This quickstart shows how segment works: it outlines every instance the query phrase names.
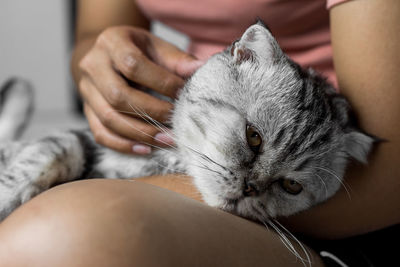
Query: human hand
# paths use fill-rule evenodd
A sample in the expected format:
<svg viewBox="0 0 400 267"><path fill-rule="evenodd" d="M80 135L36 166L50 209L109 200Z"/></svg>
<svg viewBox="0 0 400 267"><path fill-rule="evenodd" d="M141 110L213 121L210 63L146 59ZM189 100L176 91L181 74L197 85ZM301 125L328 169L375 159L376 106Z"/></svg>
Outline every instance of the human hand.
<svg viewBox="0 0 400 267"><path fill-rule="evenodd" d="M143 29L127 26L118 26L106 29L98 37L94 45L82 59L79 65L82 72L78 87L84 102L84 110L96 141L103 145L125 153L147 154L151 152L151 146L167 146L172 145L173 141L168 133L163 131L153 123L150 123L152 119L162 123L167 121L169 113L173 106L170 102L164 101L154 97L143 91L132 87L128 84L127 80L132 81L139 85L149 88L163 95L174 98L178 90L184 86L184 78L192 74L203 62L198 60L174 46L156 37Z"/></svg>

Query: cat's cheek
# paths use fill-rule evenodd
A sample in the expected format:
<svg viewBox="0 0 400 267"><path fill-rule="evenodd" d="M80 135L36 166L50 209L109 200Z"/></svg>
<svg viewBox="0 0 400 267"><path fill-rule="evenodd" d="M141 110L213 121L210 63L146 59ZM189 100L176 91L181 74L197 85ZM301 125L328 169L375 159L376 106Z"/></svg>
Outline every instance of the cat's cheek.
<svg viewBox="0 0 400 267"><path fill-rule="evenodd" d="M202 177L202 174L195 170L191 169L192 170L188 170L189 174L193 177L193 181L195 186L201 194L203 199L205 203L211 206L216 207L220 204L220 200L216 197L216 194L212 192L212 185L209 184L206 179Z"/></svg>
<svg viewBox="0 0 400 267"><path fill-rule="evenodd" d="M225 201L223 201L223 199L219 197L215 194L208 192L204 190L200 190L198 191L203 191L202 194L204 202L210 206L217 208L224 209L224 208L226 205Z"/></svg>
<svg viewBox="0 0 400 267"><path fill-rule="evenodd" d="M224 194L221 189L215 184L210 184L210 177L206 178L201 178L202 176L198 174L199 175L193 176L195 175L191 176L194 177L194 184L198 190L201 194L204 201L204 202L210 206L221 209L226 210L227 206L227 202L225 197L224 199Z"/></svg>
<svg viewBox="0 0 400 267"><path fill-rule="evenodd" d="M235 213L240 216L243 217L250 219L255 220L262 222L266 220L270 217L267 212L267 211L260 207L258 203L262 202L257 198L248 197L248 198L241 199L240 202L239 200L235 209Z"/></svg>

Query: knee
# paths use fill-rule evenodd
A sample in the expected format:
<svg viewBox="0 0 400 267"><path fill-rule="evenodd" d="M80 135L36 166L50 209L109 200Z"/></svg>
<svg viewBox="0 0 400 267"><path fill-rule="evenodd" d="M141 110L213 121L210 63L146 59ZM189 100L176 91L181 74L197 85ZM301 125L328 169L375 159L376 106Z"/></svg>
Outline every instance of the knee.
<svg viewBox="0 0 400 267"><path fill-rule="evenodd" d="M130 266L139 259L133 253L145 237L142 233L150 232L144 229L152 226L151 215L140 200L140 187L136 193L134 188L127 188L126 183L122 184L116 181L95 181L91 180L73 183L58 187L42 194L27 203L15 212L0 225L0 257L4 266Z"/></svg>

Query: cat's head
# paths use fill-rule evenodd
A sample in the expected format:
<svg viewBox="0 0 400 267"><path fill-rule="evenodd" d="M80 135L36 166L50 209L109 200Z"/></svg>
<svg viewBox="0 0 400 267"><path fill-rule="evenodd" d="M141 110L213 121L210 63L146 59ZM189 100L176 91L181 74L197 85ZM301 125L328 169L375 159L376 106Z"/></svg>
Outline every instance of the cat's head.
<svg viewBox="0 0 400 267"><path fill-rule="evenodd" d="M362 162L366 161L367 154L373 142L372 138L356 129L349 116L349 105L343 97L337 94L331 85L311 70L304 70L286 56L267 28L260 22L248 28L240 39L236 41L223 52L215 55L192 76L182 91L177 102L173 120L174 132L180 153L188 167L187 172L192 176L205 201L209 204L240 215L262 220L271 217L291 215L323 201L331 196L339 189L346 165L350 157Z"/></svg>

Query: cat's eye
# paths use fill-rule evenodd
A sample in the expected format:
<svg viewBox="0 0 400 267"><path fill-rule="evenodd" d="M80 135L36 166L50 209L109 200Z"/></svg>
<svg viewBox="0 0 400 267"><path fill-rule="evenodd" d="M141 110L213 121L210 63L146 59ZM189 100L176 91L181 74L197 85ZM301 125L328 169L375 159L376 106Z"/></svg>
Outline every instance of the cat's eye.
<svg viewBox="0 0 400 267"><path fill-rule="evenodd" d="M262 139L261 136L257 130L253 127L249 125L247 125L246 130L246 134L247 142L250 148L253 152L258 153L262 143Z"/></svg>
<svg viewBox="0 0 400 267"><path fill-rule="evenodd" d="M280 186L288 193L294 195L296 195L300 193L303 189L302 185L299 183L293 180L289 179L280 179L279 182Z"/></svg>

